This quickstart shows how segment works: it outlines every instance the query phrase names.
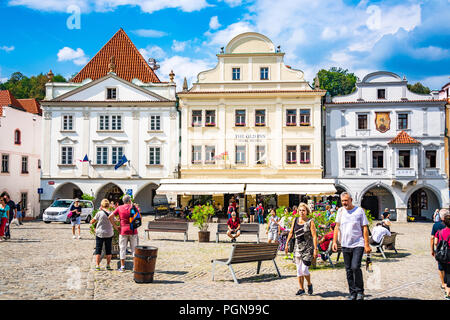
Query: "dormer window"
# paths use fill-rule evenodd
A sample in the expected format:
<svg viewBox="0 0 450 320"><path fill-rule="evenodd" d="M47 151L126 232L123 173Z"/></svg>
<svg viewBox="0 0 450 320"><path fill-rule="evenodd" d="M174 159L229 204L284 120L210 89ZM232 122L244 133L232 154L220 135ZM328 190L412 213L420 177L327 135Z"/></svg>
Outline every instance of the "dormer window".
<svg viewBox="0 0 450 320"><path fill-rule="evenodd" d="M105 97L109 100L116 100L117 96L117 89L115 88L107 88L107 93L106 91L107 97Z"/></svg>
<svg viewBox="0 0 450 320"><path fill-rule="evenodd" d="M240 68L232 68L232 80L240 80Z"/></svg>
<svg viewBox="0 0 450 320"><path fill-rule="evenodd" d="M377 92L377 98L380 99L386 99L386 90L384 89L378 89Z"/></svg>

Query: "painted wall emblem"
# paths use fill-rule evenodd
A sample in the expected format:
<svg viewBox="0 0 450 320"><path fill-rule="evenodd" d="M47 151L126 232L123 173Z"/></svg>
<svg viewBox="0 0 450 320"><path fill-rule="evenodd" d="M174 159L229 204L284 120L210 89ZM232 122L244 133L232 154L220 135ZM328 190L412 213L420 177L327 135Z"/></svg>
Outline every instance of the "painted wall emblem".
<svg viewBox="0 0 450 320"><path fill-rule="evenodd" d="M387 132L390 128L390 119L389 112L376 112L376 118L375 120L376 128L379 132L383 133Z"/></svg>

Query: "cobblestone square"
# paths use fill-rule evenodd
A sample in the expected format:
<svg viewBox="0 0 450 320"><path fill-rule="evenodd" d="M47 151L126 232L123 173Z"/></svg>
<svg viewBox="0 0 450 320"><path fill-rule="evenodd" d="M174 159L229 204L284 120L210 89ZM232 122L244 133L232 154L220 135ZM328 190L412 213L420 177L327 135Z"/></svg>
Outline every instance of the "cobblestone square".
<svg viewBox="0 0 450 320"><path fill-rule="evenodd" d="M0 265L2 272L0 279L0 300L19 299L85 299L90 300L139 299L152 300L156 299L219 300L250 300L345 299L348 292L342 256L335 270L320 262L311 272L315 295L298 297L295 294L298 288L295 267L291 260L284 260L284 253L278 252L277 263L283 278L278 278L272 262L263 262L260 274L256 275L256 263L237 264L233 267L241 284L235 284L229 271L225 266L216 266L216 281L211 280L211 259L228 258L232 245L222 234L218 244L214 243L217 224L210 224L211 243L198 243L197 228L190 222L188 240L184 243L182 234L170 233L151 233L148 241L144 231L147 221L154 218L146 216L139 233L139 244L155 246L158 250L154 282L146 284L136 284L133 278L131 254L127 259L127 271L121 273L116 270L119 260L112 260L113 271L96 271L93 253L95 244L94 236L89 233L89 225L82 223L82 239L72 239L71 226L60 223L45 224L41 221L27 222L19 227L12 227L12 240L0 243ZM374 272L370 273L364 272L366 299L409 299L442 300L444 296L437 271L437 264L429 252L431 223L394 223L391 230L397 232L397 243L398 255L388 250L386 260L378 253L372 253ZM256 236L240 236L238 242L256 242ZM265 230L261 225L261 242L267 241ZM102 268L106 267L103 259Z"/></svg>

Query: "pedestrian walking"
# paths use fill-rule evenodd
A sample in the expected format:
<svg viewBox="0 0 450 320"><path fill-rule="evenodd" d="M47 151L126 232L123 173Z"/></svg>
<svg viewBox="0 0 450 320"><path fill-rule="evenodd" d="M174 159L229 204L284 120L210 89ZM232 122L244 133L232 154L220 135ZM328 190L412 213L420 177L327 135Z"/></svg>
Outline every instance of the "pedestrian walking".
<svg viewBox="0 0 450 320"><path fill-rule="evenodd" d="M306 203L300 203L298 207L299 217L295 218L292 224L287 240L288 243L292 237L295 237L295 244L294 257L293 261L297 267L297 274L299 286L299 289L295 295L301 295L305 294L304 281L306 278L308 291L309 296L313 294L313 286L311 282L311 277L309 271L309 266L311 266L313 260L317 258L318 253L317 244L317 235L315 225L312 219L308 219L308 215L310 214L310 209ZM286 245L285 252L288 255L288 249Z"/></svg>
<svg viewBox="0 0 450 320"><path fill-rule="evenodd" d="M450 301L450 215L445 213L443 220L446 228L442 229L435 234L435 244L437 248L435 255L436 258L441 265L443 269L444 273L445 293L445 299Z"/></svg>
<svg viewBox="0 0 450 320"><path fill-rule="evenodd" d="M138 245L138 229L131 229L130 222L131 210L133 206L131 202L131 198L129 195L125 195L122 200L124 204L117 207L114 211L109 217L109 219L112 225L119 233L119 238L120 258L121 266L118 270L122 272L125 271L125 261L128 243L130 244L131 252L134 258L135 247ZM120 222L120 227L116 226L113 219L117 216L119 216Z"/></svg>
<svg viewBox="0 0 450 320"><path fill-rule="evenodd" d="M266 233L268 236L268 243L276 242L280 233L279 217L276 216L276 213L274 209L271 209L268 224L266 229Z"/></svg>
<svg viewBox="0 0 450 320"><path fill-rule="evenodd" d="M71 215L70 217L72 228L73 239L77 238L76 237L75 234L76 226L78 229L78 239L81 239L81 215L82 209L78 198L76 198L72 207L70 211Z"/></svg>
<svg viewBox="0 0 450 320"><path fill-rule="evenodd" d="M113 226L108 218L110 214L109 208L110 204L107 199L103 199L99 210L91 221L91 224L95 224L96 246L96 270L100 272L100 268L102 249L104 245L105 249L105 254L107 263L106 270L112 270L110 264L112 256L112 241L114 234Z"/></svg>
<svg viewBox="0 0 450 320"><path fill-rule="evenodd" d="M352 204L352 198L348 192L343 192L340 197L342 205L337 214L332 246L332 250L336 253L338 248L337 243L339 230L341 235L341 243L350 295L349 300L364 300L364 286L363 277L361 269L361 264L363 253L370 254L371 250L369 242L368 220L363 209Z"/></svg>
<svg viewBox="0 0 450 320"><path fill-rule="evenodd" d="M6 239L10 239L11 235L10 233L10 229L11 221L15 218L17 217L17 211L15 203L11 199L9 195L10 194L5 194L4 199L9 208L8 223L6 226L5 231L5 235Z"/></svg>
<svg viewBox="0 0 450 320"><path fill-rule="evenodd" d="M25 209L24 211L23 201L19 201L16 206L17 214L17 218L20 225L24 225L23 224L22 220L23 222L24 213Z"/></svg>
<svg viewBox="0 0 450 320"><path fill-rule="evenodd" d="M0 197L0 241L4 241L6 240L5 233L6 226L9 224L9 216L8 218L9 212L9 206L7 205L5 200L4 197Z"/></svg>
<svg viewBox="0 0 450 320"><path fill-rule="evenodd" d="M450 214L449 210L445 209L441 209L440 211L439 209L439 217L440 217L439 221L434 223L432 228L431 235L430 245L431 247L431 254L434 258L435 256L436 245L435 242L435 238L438 232L446 227L443 221L444 221L445 217ZM446 286L445 277L445 270L443 265L439 261L438 264L438 270L441 282L441 289L446 290L447 284Z"/></svg>
<svg viewBox="0 0 450 320"><path fill-rule="evenodd" d="M259 203L258 207L256 208L256 212L258 220L259 225L260 224L264 224L264 209L262 205L262 203Z"/></svg>

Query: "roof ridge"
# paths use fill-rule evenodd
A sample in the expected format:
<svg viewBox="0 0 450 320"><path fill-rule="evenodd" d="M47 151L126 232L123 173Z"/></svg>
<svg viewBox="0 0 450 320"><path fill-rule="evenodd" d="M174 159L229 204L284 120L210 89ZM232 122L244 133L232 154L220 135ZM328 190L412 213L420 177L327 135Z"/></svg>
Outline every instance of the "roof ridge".
<svg viewBox="0 0 450 320"><path fill-rule="evenodd" d="M403 130L397 134L397 136L392 139L388 144L420 144L420 141L410 136L406 131Z"/></svg>

